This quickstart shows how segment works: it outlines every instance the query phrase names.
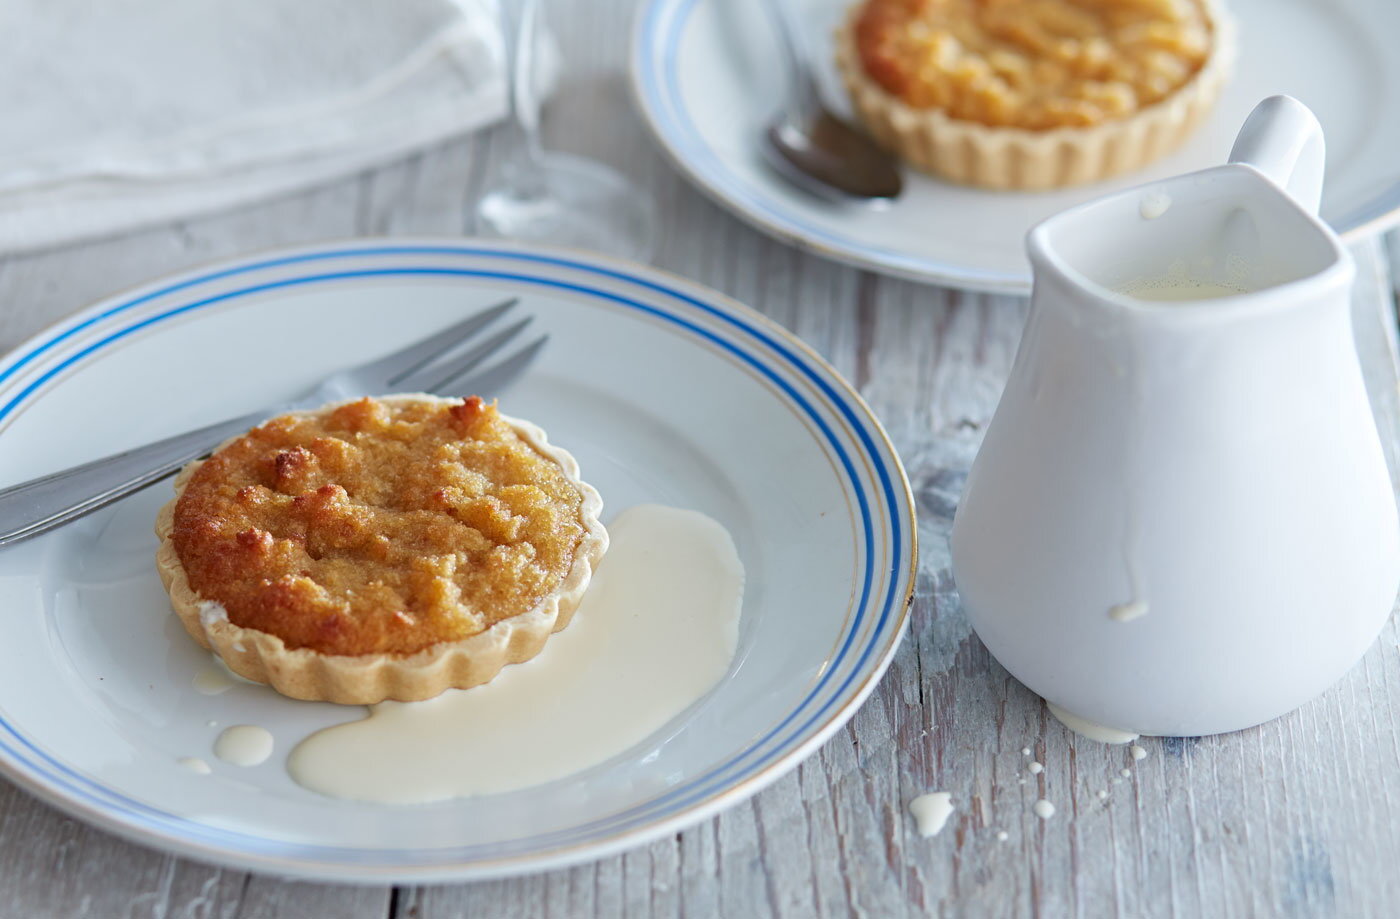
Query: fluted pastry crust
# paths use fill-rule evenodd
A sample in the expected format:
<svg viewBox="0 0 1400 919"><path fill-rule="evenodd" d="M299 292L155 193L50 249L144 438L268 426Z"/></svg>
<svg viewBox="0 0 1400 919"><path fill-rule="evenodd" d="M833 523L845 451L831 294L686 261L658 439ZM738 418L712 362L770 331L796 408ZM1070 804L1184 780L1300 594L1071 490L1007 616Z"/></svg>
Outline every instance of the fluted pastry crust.
<svg viewBox="0 0 1400 919"><path fill-rule="evenodd" d="M577 462L568 452L550 444L541 428L522 420L499 416L530 448L556 465L580 494L578 516L582 529L570 566L556 587L523 612L500 619L470 636L435 643L410 653L334 654L306 646L294 647L275 633L234 623L218 600L200 596L192 586L174 539L178 501L204 461L191 462L175 479L175 498L161 509L155 525L161 544L157 553L157 569L171 597L172 606L188 632L201 645L215 652L235 673L294 698L352 704L369 704L383 700L414 701L430 698L449 688L466 688L490 681L506 664L524 662L539 653L551 633L567 626L607 545L607 534L599 519L603 503L595 489L580 480ZM463 402L413 393L375 400L390 406L420 405L450 407ZM348 405L343 403L296 415L306 418ZM235 437L220 449L241 439Z"/></svg>

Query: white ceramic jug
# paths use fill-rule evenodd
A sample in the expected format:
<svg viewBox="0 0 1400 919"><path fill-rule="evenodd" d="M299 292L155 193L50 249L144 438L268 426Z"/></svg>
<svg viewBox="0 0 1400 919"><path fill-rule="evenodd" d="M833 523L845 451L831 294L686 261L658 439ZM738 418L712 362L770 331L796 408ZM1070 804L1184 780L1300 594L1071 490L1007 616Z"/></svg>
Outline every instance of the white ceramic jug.
<svg viewBox="0 0 1400 919"><path fill-rule="evenodd" d="M1153 735L1200 735L1244 728L1289 712L1339 679L1373 642L1391 611L1400 581L1400 541L1395 503L1354 346L1348 305L1354 265L1337 238L1316 216L1322 183L1323 135L1312 113L1290 97L1273 97L1250 114L1228 164L1112 195L1057 215L1030 231L1028 245L1035 276L1030 316L1007 385L966 485L951 536L954 575L972 625L989 650L1013 675L1050 702L1090 722ZM1148 302L1115 291L1145 278L1181 277L1246 288L1250 293L1182 302Z"/></svg>

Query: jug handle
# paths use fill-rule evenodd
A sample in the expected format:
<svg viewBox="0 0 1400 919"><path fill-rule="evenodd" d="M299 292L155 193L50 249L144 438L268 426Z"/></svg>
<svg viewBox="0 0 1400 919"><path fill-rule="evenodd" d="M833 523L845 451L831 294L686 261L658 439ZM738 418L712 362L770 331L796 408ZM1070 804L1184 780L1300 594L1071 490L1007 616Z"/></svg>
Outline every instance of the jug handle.
<svg viewBox="0 0 1400 919"><path fill-rule="evenodd" d="M1247 165L1260 172L1287 193L1302 207L1314 215L1318 212L1323 184L1325 161L1325 143L1321 127L1311 110L1294 98L1286 95L1275 95L1260 102L1250 114L1238 134L1229 158L1230 163Z"/></svg>

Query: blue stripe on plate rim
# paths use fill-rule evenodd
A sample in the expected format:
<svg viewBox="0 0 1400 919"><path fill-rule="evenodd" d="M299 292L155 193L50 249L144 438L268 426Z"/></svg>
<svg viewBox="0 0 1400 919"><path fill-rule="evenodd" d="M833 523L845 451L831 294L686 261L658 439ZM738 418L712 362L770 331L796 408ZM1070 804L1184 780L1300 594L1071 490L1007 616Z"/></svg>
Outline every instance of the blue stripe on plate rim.
<svg viewBox="0 0 1400 919"><path fill-rule="evenodd" d="M631 57L632 82L639 106L653 133L677 167L704 190L763 229L799 244L806 244L838 260L886 270L912 279L998 293L1029 293L1030 276L970 268L876 246L823 229L752 191L724 162L703 138L684 104L678 77L679 47L686 23L699 0L647 0L634 29ZM1339 235L1350 241L1383 231L1400 222L1400 181L1378 194L1376 198L1330 223Z"/></svg>
<svg viewBox="0 0 1400 919"><path fill-rule="evenodd" d="M830 378L840 379L814 354L807 360L788 342L745 317L746 308L727 309L671 285L630 271L555 255L462 245L382 244L366 246L362 241L332 244L285 256L243 261L121 299L105 309L100 306L34 339L0 369L0 385L78 333L144 304L206 284L262 270L308 265L329 260L379 257L430 256L501 259L528 267L530 263L605 277L660 294L698 310L763 344L823 395L855 433L879 486L891 530L887 589L864 647L848 662L853 644L869 614L877 547L869 502L849 455L828 424L800 392L757 354L676 313L612 292L536 274L493 270L414 265L331 271L282 278L184 302L116 329L48 366L0 408L0 422L57 374L133 333L177 316L235 298L305 284L379 276L460 276L532 284L589 295L669 322L724 350L768 379L809 417L835 453L857 499L864 542L862 594L838 652L808 695L775 727L738 754L703 775L642 804L594 822L504 843L424 849L379 850L286 842L200 824L127 797L68 767L24 736L14 725L0 717L0 751L5 769L38 785L62 803L90 805L125 829L156 842L213 846L215 853L332 865L438 866L486 860L545 857L560 849L598 844L620 836L635 834L720 798L738 786L767 775L813 739L809 732L835 728L817 724L835 705L849 711L851 685L864 671L866 692L886 667L905 625L905 607L912 590L914 535L899 512L901 497L913 516L908 483L884 432L854 393L843 394ZM787 730L825 690L830 690L820 707L791 731ZM839 686L828 684L850 664ZM31 753L13 747L2 734L7 734ZM883 645L883 658L872 663L871 658ZM880 454L883 443L894 468Z"/></svg>

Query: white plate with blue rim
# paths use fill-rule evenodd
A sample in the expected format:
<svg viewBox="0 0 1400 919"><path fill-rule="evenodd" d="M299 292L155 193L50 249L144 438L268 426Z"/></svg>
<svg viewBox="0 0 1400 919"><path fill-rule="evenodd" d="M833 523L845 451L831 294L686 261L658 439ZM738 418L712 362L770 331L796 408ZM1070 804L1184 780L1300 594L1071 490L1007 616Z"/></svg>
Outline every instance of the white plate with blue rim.
<svg viewBox="0 0 1400 919"><path fill-rule="evenodd" d="M155 513L171 492L165 482L44 536L0 550L0 602L6 629L0 648L0 773L48 802L122 836L192 858L277 874L365 883L465 880L540 870L597 858L679 830L753 794L789 770L839 728L873 689L901 639L914 584L915 524L908 484L893 447L860 398L820 357L774 323L705 287L647 268L576 252L463 240L362 240L283 251L191 272L106 300L44 332L0 360L0 487L272 403L330 372L411 341L479 307L516 295L551 341L532 368L500 396L503 410L538 422L575 455L613 515L630 505L653 502L702 510L730 529L748 573L736 656L725 679L697 704L631 750L568 778L512 792L402 808L325 798L292 782L284 758L297 741L321 727L364 717L360 707L298 702L248 683L211 697L191 685L208 661L175 620L153 567ZM233 767L209 754L221 725L257 723L273 732L276 753L259 767ZM202 755L214 770L200 776L177 761Z"/></svg>
<svg viewBox="0 0 1400 919"><path fill-rule="evenodd" d="M746 0L648 0L639 11L631 51L632 82L639 109L653 134L677 167L711 197L768 234L844 262L912 279L968 289L1007 293L1029 293L1031 278L1022 240L1028 228L1057 212L1112 191L1222 163L1246 114L1263 98L1282 92L1297 97L1318 114L1330 147L1322 215L1344 238L1374 233L1400 222L1400 54L1394 54L1394 36L1400 35L1400 5L1390 0L1229 0L1227 6L1238 22L1239 50L1235 73L1209 117L1178 151L1139 171L1105 183L1045 193L1006 193L957 186L908 170L906 192L890 207L836 206L804 195L768 170L758 152L761 130L782 98L784 83L774 26L762 4ZM820 84L835 109L846 101L832 62L832 33L853 0L786 0L799 8Z"/></svg>

